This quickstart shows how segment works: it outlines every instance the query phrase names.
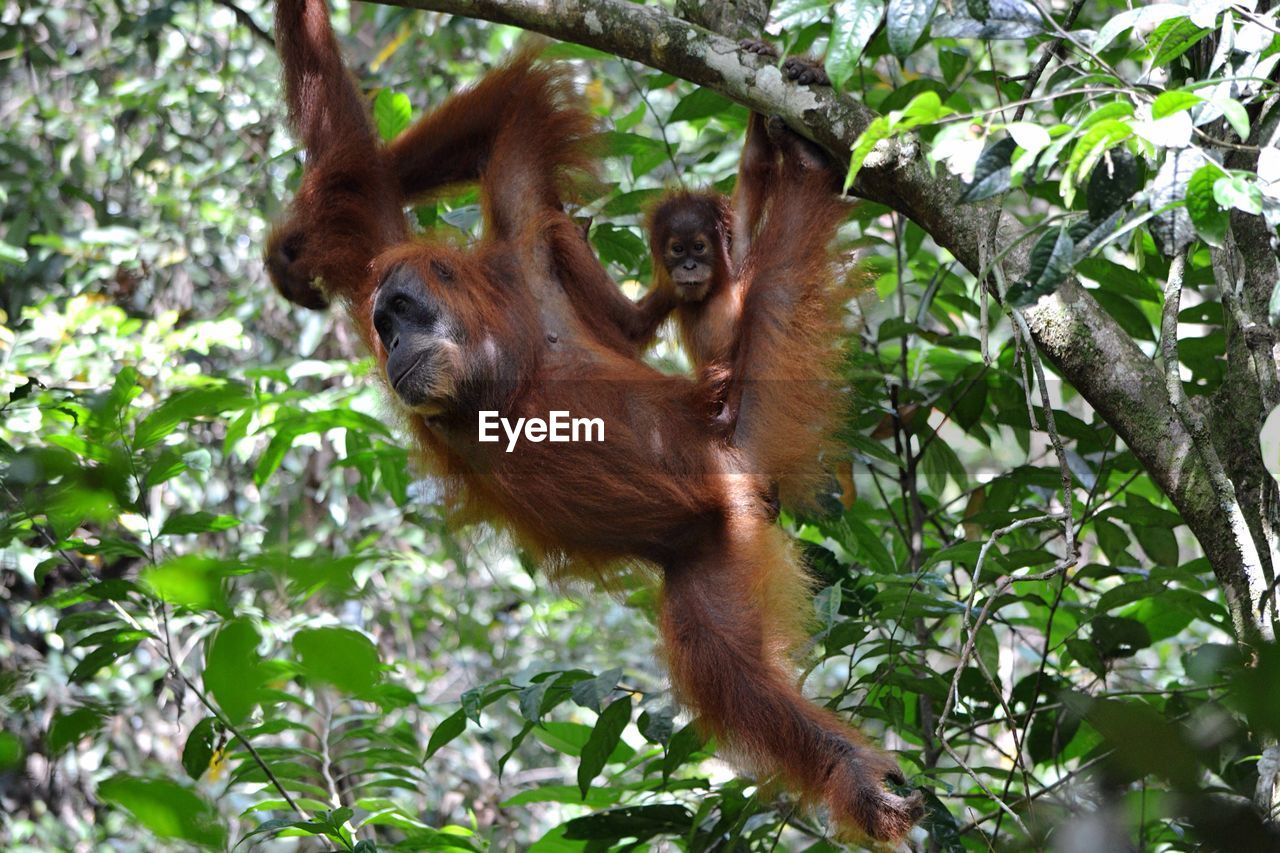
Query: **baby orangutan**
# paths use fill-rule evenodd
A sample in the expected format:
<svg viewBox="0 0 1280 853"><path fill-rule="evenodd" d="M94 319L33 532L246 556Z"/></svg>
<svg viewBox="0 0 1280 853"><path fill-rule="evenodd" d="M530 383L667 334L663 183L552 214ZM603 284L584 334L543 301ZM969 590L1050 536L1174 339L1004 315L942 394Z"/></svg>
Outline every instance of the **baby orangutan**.
<svg viewBox="0 0 1280 853"><path fill-rule="evenodd" d="M842 397L828 379L837 374L838 315L843 298L829 246L848 210L839 197L840 175L829 155L778 120L751 114L732 199L714 191L668 193L650 213L648 226L655 281L650 296L666 293L673 303L680 340L698 374L713 389L708 416L717 430L762 466L754 472L775 485L772 501L806 504L825 478L820 461L838 417ZM784 405L770 407L768 423L739 424L742 399L760 393L769 382L768 398L785 397ZM794 77L811 66L796 63L787 73Z"/></svg>

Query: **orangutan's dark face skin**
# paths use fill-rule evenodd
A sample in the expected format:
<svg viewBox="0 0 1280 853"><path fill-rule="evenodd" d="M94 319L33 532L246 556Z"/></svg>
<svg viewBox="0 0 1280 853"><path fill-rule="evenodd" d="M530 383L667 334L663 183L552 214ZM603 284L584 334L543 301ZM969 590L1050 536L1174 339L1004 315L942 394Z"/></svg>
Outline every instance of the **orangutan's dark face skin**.
<svg viewBox="0 0 1280 853"><path fill-rule="evenodd" d="M395 394L410 409L428 416L437 414L446 407L459 380L460 341L456 330L458 326L443 301L437 298L412 269L406 265L394 268L381 284L375 301L373 321L375 330L387 355L385 369L388 383ZM429 269L448 269L433 263Z"/></svg>
<svg viewBox="0 0 1280 853"><path fill-rule="evenodd" d="M683 212L668 223L669 229L663 247L662 259L679 299L685 302L695 302L706 299L713 279L715 258L714 245L715 236L714 223L706 222L700 217Z"/></svg>

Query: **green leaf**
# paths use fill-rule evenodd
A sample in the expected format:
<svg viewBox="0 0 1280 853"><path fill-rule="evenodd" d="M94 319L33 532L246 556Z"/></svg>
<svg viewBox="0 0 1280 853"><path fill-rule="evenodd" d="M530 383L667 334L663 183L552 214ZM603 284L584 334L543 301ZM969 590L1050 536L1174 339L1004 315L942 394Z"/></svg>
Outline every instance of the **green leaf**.
<svg viewBox="0 0 1280 853"><path fill-rule="evenodd" d="M1211 31L1200 27L1189 18L1177 18L1161 23L1146 40L1148 44L1157 46L1152 62L1154 67L1167 66L1207 35Z"/></svg>
<svg viewBox="0 0 1280 853"><path fill-rule="evenodd" d="M296 412L279 417L272 425L276 432L255 468L254 483L261 487L279 466L297 438L302 435L342 428L390 438L389 426L377 419L351 409L333 409L313 412Z"/></svg>
<svg viewBox="0 0 1280 853"><path fill-rule="evenodd" d="M1240 103L1230 98L1215 98L1211 102L1221 110L1224 116L1241 141L1248 140L1250 132L1250 119L1247 111Z"/></svg>
<svg viewBox="0 0 1280 853"><path fill-rule="evenodd" d="M903 110L891 112L895 130L903 131L934 123L952 114L954 110L943 105L938 91L930 89L913 96Z"/></svg>
<svg viewBox="0 0 1280 853"><path fill-rule="evenodd" d="M138 638L123 641L113 642L102 645L88 653L76 666L69 675L69 681L74 684L80 684L89 680L103 668L114 663L134 650L140 641Z"/></svg>
<svg viewBox="0 0 1280 853"><path fill-rule="evenodd" d="M1260 187L1243 173L1235 173L1215 180L1213 187L1214 198L1223 208L1230 209L1234 208L1251 215L1262 215L1262 199Z"/></svg>
<svg viewBox="0 0 1280 853"><path fill-rule="evenodd" d="M889 0L886 15L887 36L890 49L900 60L911 53L933 16L937 5L937 0Z"/></svg>
<svg viewBox="0 0 1280 853"><path fill-rule="evenodd" d="M1157 120L1190 108L1204 101L1202 97L1191 92L1183 90L1176 90L1166 92L1158 96L1152 106L1152 118Z"/></svg>
<svg viewBox="0 0 1280 853"><path fill-rule="evenodd" d="M1074 244L1066 228L1059 228L1043 234L1032 250L1027 278L1009 288L1008 299L1012 307L1026 307L1043 296L1053 292L1066 278L1070 272L1074 253Z"/></svg>
<svg viewBox="0 0 1280 853"><path fill-rule="evenodd" d="M864 131L860 134L851 151L849 167L843 184L843 188L846 192L853 184L866 159L878 144L892 135L890 122L888 116L879 116L872 121Z"/></svg>
<svg viewBox="0 0 1280 853"><path fill-rule="evenodd" d="M590 737L582 750L577 776L579 788L584 798L590 789L592 781L604 767L619 742L622 733L631 718L632 702L630 695L626 695L612 702L600 715Z"/></svg>
<svg viewBox="0 0 1280 853"><path fill-rule="evenodd" d="M1133 531L1139 543L1153 565L1176 566L1179 561L1179 549L1173 530L1167 527L1159 526L1132 526Z"/></svg>
<svg viewBox="0 0 1280 853"><path fill-rule="evenodd" d="M1027 154L1032 156L1051 144L1052 139L1048 131L1038 123L1026 121L1020 121L1009 124L1005 128L1009 135Z"/></svg>
<svg viewBox="0 0 1280 853"><path fill-rule="evenodd" d="M223 514L219 515L205 511L198 511L193 513L171 515L165 522L159 535L180 535L211 532L228 530L240 524L240 520L232 516Z"/></svg>
<svg viewBox="0 0 1280 853"><path fill-rule="evenodd" d="M153 445L172 433L180 423L200 417L208 417L227 411L243 409L252 402L252 393L243 384L220 381L219 383L178 392L166 400L139 423L134 436L135 449L142 449Z"/></svg>
<svg viewBox="0 0 1280 853"><path fill-rule="evenodd" d="M6 263L14 265L21 265L26 263L29 257L27 251L23 248L14 246L0 239L0 263Z"/></svg>
<svg viewBox="0 0 1280 853"><path fill-rule="evenodd" d="M577 682L571 687L571 694L574 701L581 706L589 708L599 713L602 700L611 694L617 685L622 672L621 668L614 668L601 674L596 677Z"/></svg>
<svg viewBox="0 0 1280 853"><path fill-rule="evenodd" d="M638 727L641 733L649 742L664 745L668 743L674 730L673 726L675 710L670 706L665 706L657 711L646 710L641 713L638 722Z"/></svg>
<svg viewBox="0 0 1280 853"><path fill-rule="evenodd" d="M880 24L884 14L884 4L876 0L839 0L832 9L832 24L825 67L836 88L843 89L856 72L859 59Z"/></svg>
<svg viewBox="0 0 1280 853"><path fill-rule="evenodd" d="M217 738L217 721L212 717L206 717L193 727L188 737L181 756L181 763L190 778L198 781L208 768L212 759Z"/></svg>
<svg viewBox="0 0 1280 853"><path fill-rule="evenodd" d="M726 113L734 106L733 102L709 88L698 87L678 103L670 115L670 122L690 121Z"/></svg>
<svg viewBox="0 0 1280 853"><path fill-rule="evenodd" d="M203 675L204 685L233 724L247 718L260 699L261 688L266 679L263 663L257 651L261 638L253 624L246 619L234 619L223 624L207 645L205 669Z"/></svg>
<svg viewBox="0 0 1280 853"><path fill-rule="evenodd" d="M394 139L410 125L412 109L408 96L384 87L375 97L373 108L374 118L379 134L383 140L388 142Z"/></svg>
<svg viewBox="0 0 1280 853"><path fill-rule="evenodd" d="M543 710L543 704L551 683L551 679L546 679L522 688L518 693L518 705L523 719L528 722L535 723L540 721Z"/></svg>
<svg viewBox="0 0 1280 853"><path fill-rule="evenodd" d="M1195 148L1184 148L1169 151L1150 188L1150 207L1154 214L1149 228L1159 250L1167 257L1172 257L1195 238L1195 230L1185 206L1177 204L1185 199L1189 179L1206 161L1203 153Z"/></svg>
<svg viewBox="0 0 1280 853"><path fill-rule="evenodd" d="M1109 120L1119 120L1134 115L1135 110L1133 104L1127 100L1115 100L1103 104L1093 109L1076 127L1076 131L1082 134L1097 124Z"/></svg>
<svg viewBox="0 0 1280 853"><path fill-rule="evenodd" d="M433 730L427 748L425 757L429 759L441 748L463 733L467 725L467 717L464 709L459 709L444 720Z"/></svg>
<svg viewBox="0 0 1280 853"><path fill-rule="evenodd" d="M1107 671L1107 665L1092 644L1082 639L1070 639L1065 642L1066 648L1072 658L1087 668L1100 678L1105 678Z"/></svg>
<svg viewBox="0 0 1280 853"><path fill-rule="evenodd" d="M123 412L131 401L141 394L143 389L138 383L139 376L136 368L127 364L119 370L115 377L110 391L104 399L98 411L98 418L114 431Z"/></svg>
<svg viewBox="0 0 1280 853"><path fill-rule="evenodd" d="M17 736L9 732L0 731L0 772L8 771L19 766L23 758L23 746Z"/></svg>
<svg viewBox="0 0 1280 853"><path fill-rule="evenodd" d="M1131 657L1151 643L1150 635L1146 627L1136 620L1120 617L1098 616L1092 619L1090 641L1104 659L1110 659Z"/></svg>
<svg viewBox="0 0 1280 853"><path fill-rule="evenodd" d="M850 165L843 185L846 190L851 187L867 157L879 143L895 134L900 134L919 126L931 124L953 113L952 109L943 105L937 92L931 89L915 95L903 109L891 111L888 115L878 117L872 121L855 142L850 158Z"/></svg>
<svg viewBox="0 0 1280 853"><path fill-rule="evenodd" d="M226 843L226 831L215 808L192 791L171 780L118 775L99 783L97 794L99 798L127 809L138 822L159 837L179 839L205 847L220 848Z"/></svg>
<svg viewBox="0 0 1280 853"><path fill-rule="evenodd" d="M1188 182L1186 192L1186 210L1195 229L1200 238L1210 245L1221 248L1229 223L1229 214L1219 206L1214 193L1214 184L1222 175L1222 169L1215 164L1206 164L1195 171Z"/></svg>
<svg viewBox="0 0 1280 853"><path fill-rule="evenodd" d="M1192 790L1201 772L1192 749L1185 736L1183 729L1174 725L1151 706L1139 701L1095 700L1089 710L1087 719L1116 751L1111 761L1124 773L1133 777L1155 774L1172 781L1182 790Z"/></svg>
<svg viewBox="0 0 1280 853"><path fill-rule="evenodd" d="M1232 688L1230 692L1233 704L1242 710L1254 730L1269 732L1273 737L1280 734L1280 706L1275 697L1276 686L1280 681L1280 648L1273 644L1260 646L1256 651L1257 663L1253 666L1238 669L1231 673Z"/></svg>
<svg viewBox="0 0 1280 853"><path fill-rule="evenodd" d="M1097 293L1096 297L1103 308L1129 335L1137 339L1156 341L1150 318L1129 299L1114 292L1103 289Z"/></svg>
<svg viewBox="0 0 1280 853"><path fill-rule="evenodd" d="M929 443L920 461L922 470L932 492L939 495L944 489L949 476L953 478L958 486L965 488L965 469L950 445L947 441L934 440Z"/></svg>
<svg viewBox="0 0 1280 853"><path fill-rule="evenodd" d="M1143 182L1144 170L1142 165L1125 147L1117 147L1104 155L1091 173L1086 192L1086 201L1090 220L1101 222L1123 206L1140 189Z"/></svg>
<svg viewBox="0 0 1280 853"><path fill-rule="evenodd" d="M1107 119L1091 127L1076 143L1063 174L1060 184L1060 192L1066 205L1070 206L1074 201L1076 182L1088 173L1107 151L1132 135L1132 130L1127 122L1117 119Z"/></svg>
<svg viewBox="0 0 1280 853"><path fill-rule="evenodd" d="M576 757L580 756L592 734L592 727L580 723L547 721L536 727L534 733L538 739L553 749L565 755ZM616 763L628 761L634 756L635 750L624 741L619 740L607 763Z"/></svg>
<svg viewBox="0 0 1280 853"><path fill-rule="evenodd" d="M195 554L186 554L167 560L156 566L147 568L142 575L142 579L155 594L166 601L199 610L209 610L225 614L229 613L224 586L224 578L240 569L240 564Z"/></svg>
<svg viewBox="0 0 1280 853"><path fill-rule="evenodd" d="M83 738L101 728L103 721L102 714L91 708L82 707L66 713L58 712L50 724L46 738L46 744L51 755L57 755L79 742Z"/></svg>
<svg viewBox="0 0 1280 853"><path fill-rule="evenodd" d="M584 797L575 785L543 785L516 794L502 803L503 808L546 802L578 805L586 805L594 809L602 809L618 803L619 792L609 789L594 788Z"/></svg>
<svg viewBox="0 0 1280 853"><path fill-rule="evenodd" d="M303 629L294 635L293 648L298 652L303 669L310 678L331 684L342 691L361 698L370 698L381 677L381 662L377 649L369 638L360 632L344 628Z"/></svg>
<svg viewBox="0 0 1280 853"><path fill-rule="evenodd" d="M285 829L302 827L304 822L291 818L274 818L266 821L258 825L251 831L245 834L236 845L236 849L246 841L256 836L273 836Z"/></svg>
<svg viewBox="0 0 1280 853"><path fill-rule="evenodd" d="M187 470L187 465L184 460L183 455L169 448L165 448L150 466L146 468L143 481L146 488L150 488L167 481Z"/></svg>
<svg viewBox="0 0 1280 853"><path fill-rule="evenodd" d="M665 784L674 772L686 763L705 744L705 740L696 728L695 723L689 723L671 737L667 745L662 765L663 780Z"/></svg>
<svg viewBox="0 0 1280 853"><path fill-rule="evenodd" d="M1260 430L1259 437L1262 460L1265 468L1275 481L1280 484L1280 405L1269 413ZM1273 316L1280 313L1280 280L1274 286L1271 298L1270 311Z"/></svg>
<svg viewBox="0 0 1280 853"><path fill-rule="evenodd" d="M602 261L608 264L615 264L621 269L630 271L638 268L650 252L644 240L631 228L602 223L594 226L591 232L591 239L599 254Z"/></svg>
<svg viewBox="0 0 1280 853"><path fill-rule="evenodd" d="M1018 143L1011 137L1005 137L986 148L979 157L975 167L973 180L966 186L959 199L961 203L972 203L990 198L1010 188L1011 160Z"/></svg>
<svg viewBox="0 0 1280 853"><path fill-rule="evenodd" d="M627 838L642 842L659 834L681 835L688 830L694 816L684 806L673 804L653 804L641 806L632 806L600 812L569 821L566 825L564 837L571 840L600 840L604 841Z"/></svg>
<svg viewBox="0 0 1280 853"><path fill-rule="evenodd" d="M1103 50L1123 32L1136 26L1152 27L1169 19L1186 17L1192 11L1191 7L1178 5L1171 3L1160 3L1140 7L1116 15L1101 28L1094 37L1092 48L1095 53Z"/></svg>

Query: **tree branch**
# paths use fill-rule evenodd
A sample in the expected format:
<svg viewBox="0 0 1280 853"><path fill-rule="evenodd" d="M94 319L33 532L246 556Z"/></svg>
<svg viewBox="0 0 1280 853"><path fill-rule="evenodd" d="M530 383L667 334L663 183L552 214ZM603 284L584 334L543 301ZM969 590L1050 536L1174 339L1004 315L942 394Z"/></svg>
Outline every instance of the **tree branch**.
<svg viewBox="0 0 1280 853"><path fill-rule="evenodd" d="M275 43L274 37L266 30L259 26L250 14L231 0L213 0L214 3L228 9L240 24L248 29L256 37L273 47Z"/></svg>
<svg viewBox="0 0 1280 853"><path fill-rule="evenodd" d="M676 11L679 16L709 30L731 37L760 37L764 31L771 4L768 0L677 0Z"/></svg>
<svg viewBox="0 0 1280 853"><path fill-rule="evenodd" d="M1184 247L1172 261L1164 289L1160 345L1164 369L1167 394L1174 409L1193 438L1195 451L1204 465L1221 513L1228 521L1236 541L1236 548L1242 554L1248 585L1246 606L1251 617L1256 612L1261 615L1259 605L1268 588L1255 541L1237 497L1234 485L1227 475L1216 450L1207 424L1202 414L1192 406L1186 395L1181 378L1177 335L1179 306L1187 262L1188 249ZM1268 621L1256 619L1263 640L1275 640Z"/></svg>
<svg viewBox="0 0 1280 853"><path fill-rule="evenodd" d="M1076 279L1071 279L1023 312L1040 350L1123 439L1178 508L1202 544L1224 589L1242 641L1258 640L1257 623L1248 612L1249 576L1229 523L1222 514L1192 440L1165 393L1162 373ZM617 0L375 0L386 4L454 14L518 27L588 46L647 65L713 90L753 110L778 116L834 153L845 155L877 114L850 96L788 83L774 65L740 50L735 42L655 8ZM909 217L976 276L982 268L980 253L999 207L991 202L962 206L960 180L939 166L935 175L908 144L875 151L858 175L853 191ZM1013 225L999 227L997 245L1015 245L1002 262L1009 279L1018 278L1029 266L1030 241L1019 241Z"/></svg>

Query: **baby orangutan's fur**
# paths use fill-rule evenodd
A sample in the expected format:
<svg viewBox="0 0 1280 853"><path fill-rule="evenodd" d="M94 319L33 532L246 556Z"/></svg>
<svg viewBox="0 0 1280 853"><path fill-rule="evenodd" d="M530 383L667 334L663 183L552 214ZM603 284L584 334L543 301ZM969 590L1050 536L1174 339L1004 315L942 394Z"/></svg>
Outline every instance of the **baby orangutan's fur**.
<svg viewBox="0 0 1280 853"><path fill-rule="evenodd" d="M783 532L769 521L754 463L713 434L699 415L706 383L659 373L625 350L629 331L615 312L620 296L562 205L564 175L590 165L584 144L594 124L573 94L567 72L521 53L473 88L454 97L407 134L429 157L406 146L379 144L358 91L342 64L323 0L279 0L276 26L291 120L308 152L302 187L271 248L289 243L289 257L270 267L277 284L299 282L342 304L379 361L384 379L429 468L442 479L455 520L482 520L506 528L557 577L603 578L615 565L651 565L663 579L660 620L666 656L677 693L731 751L761 773L776 776L807 798L827 804L843 828L883 842L900 841L923 812L919 794L902 798L885 784L902 780L892 760L866 743L856 730L801 696L788 656L803 641L808 581ZM411 237L403 211L408 196L424 186L478 179L484 215L484 237L468 249ZM544 416L553 409L605 420L605 441L558 444L524 442L512 453L477 438L477 412L496 409L505 418ZM758 392L742 392L738 421L766 423L776 400L771 383L759 383ZM750 378L767 372L753 357L779 357L772 339L751 336L732 369ZM786 305L754 305L748 298L743 321L791 322ZM466 133L441 121L441 114L466 116ZM776 274L762 258L757 276Z"/></svg>
<svg viewBox="0 0 1280 853"><path fill-rule="evenodd" d="M841 286L829 245L847 212L839 197L839 176L825 153L778 122L751 114L733 198L709 191L668 193L650 213L648 227L655 277L652 294L671 293L681 341L699 375L713 387L713 422L759 466L755 472L777 485L784 503L806 505L827 478L820 460L829 449L844 398L836 383L840 308L848 294ZM762 393L779 404L768 407L765 423L739 423L742 395Z"/></svg>

